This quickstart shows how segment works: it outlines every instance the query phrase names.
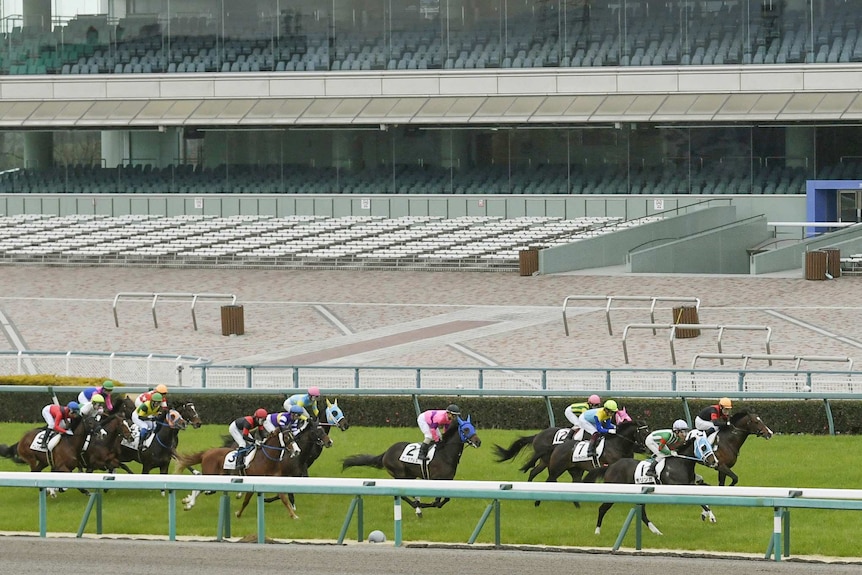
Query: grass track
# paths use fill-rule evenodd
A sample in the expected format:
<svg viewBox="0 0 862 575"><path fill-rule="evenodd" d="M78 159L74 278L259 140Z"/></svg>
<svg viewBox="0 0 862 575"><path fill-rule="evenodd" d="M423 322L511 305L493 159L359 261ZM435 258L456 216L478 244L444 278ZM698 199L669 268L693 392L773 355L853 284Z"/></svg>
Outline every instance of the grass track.
<svg viewBox="0 0 862 575"><path fill-rule="evenodd" d="M855 459L862 445L862 436L823 437L778 435L769 441L752 437L745 444L736 470L743 486L858 488L862 487ZM654 505L647 512L665 535L660 537L645 531L643 542L645 550L670 549L764 553L772 530L773 510L726 507L714 507L719 523L712 525L699 521L699 507ZM545 502L537 509L532 502L502 502L502 543L612 547L629 507L618 504L608 513L601 536L593 535L597 504L585 504L579 509L562 502ZM857 540L862 536L862 514L844 511L794 510L792 514L792 555L860 556ZM283 539L336 539L351 499L345 496L303 496L297 502L298 521L291 520L277 502L267 506L267 536ZM341 472L341 459L355 453L380 453L395 441L418 439L418 430L398 428L353 428L346 432L333 431L334 444L312 468L312 476L385 478L385 473L371 468L354 468ZM167 535L167 500L155 492L129 492L109 492L104 499L103 521L105 533ZM405 541L467 542L488 502L483 500L454 500L442 509L427 509L422 520L416 519L408 506L404 507L403 537ZM458 472L458 479L520 481L527 478L517 470L522 460L498 464L492 457L492 443L508 446L516 437L533 433L525 431L479 429L483 448L465 450ZM4 511L0 521L1 531L38 531L37 491L18 488L1 488ZM213 537L216 533L218 496L201 496L192 512L178 511L178 535ZM77 532L87 498L74 491L49 501L48 532ZM381 529L392 537L392 503L389 497L365 497L365 530ZM190 452L215 446L226 431L222 426L207 426L182 432L179 451ZM253 502L242 519L232 521L233 537L256 533L256 520ZM0 443L14 443L31 425L1 424ZM489 520L479 537L479 543L493 543L493 523ZM0 471L26 470L6 459L0 459ZM716 484L716 472L701 468L701 472L709 483ZM634 547L634 534L630 534L623 546ZM356 538L355 519L347 537ZM94 517L85 531L95 533ZM823 529L829 525L842 524L841 529Z"/></svg>

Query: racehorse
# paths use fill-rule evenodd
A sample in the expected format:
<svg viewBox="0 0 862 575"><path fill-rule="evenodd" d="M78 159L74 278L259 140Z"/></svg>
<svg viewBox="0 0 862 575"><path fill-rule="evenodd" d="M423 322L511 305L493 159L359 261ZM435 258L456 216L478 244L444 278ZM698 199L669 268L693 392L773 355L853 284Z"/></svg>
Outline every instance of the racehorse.
<svg viewBox="0 0 862 575"><path fill-rule="evenodd" d="M287 452L291 450L291 435L289 429L272 431L256 450L256 454L246 467L243 474L250 476L281 476L281 461L287 457ZM201 465L201 471L191 469L194 474L215 475L238 475L231 460L236 458L236 450L232 447L218 447L192 454L176 454L177 463L176 472L180 473L184 470L194 465ZM190 495L183 499L184 509L189 510L194 506L201 491L193 491ZM278 495L292 518L298 518L285 493ZM249 502L253 493L246 493L240 508L235 515L239 518ZM231 469L225 469L226 459ZM232 454L232 459L227 459Z"/></svg>
<svg viewBox="0 0 862 575"><path fill-rule="evenodd" d="M715 449L719 461L718 474L718 484L723 486L727 477L731 478L731 486L738 484L738 476L730 470L737 461L740 449L750 434L770 439L774 433L755 412L741 411L731 416L729 425L722 427L717 434L717 441Z"/></svg>
<svg viewBox="0 0 862 575"><path fill-rule="evenodd" d="M132 470L124 462L136 461L142 464L142 474L148 474L153 469L158 468L161 474L167 474L170 462L176 452L179 432L185 429L189 420L195 419L200 420L192 403L186 403L179 406L179 409L173 409L161 413L156 417L155 424L154 436L148 448L141 450L133 443L123 442L120 458L121 462L120 467L132 474Z"/></svg>
<svg viewBox="0 0 862 575"><path fill-rule="evenodd" d="M82 467L89 473L102 468L110 473L120 466L121 440L131 441L133 437L132 429L128 421L119 414L111 414L109 415L96 415L90 425L93 431L79 456Z"/></svg>
<svg viewBox="0 0 862 575"><path fill-rule="evenodd" d="M532 481L536 476L547 468L553 451L558 446L571 439L572 427L565 426L563 427L550 427L532 436L521 436L512 443L508 449L495 444L494 449L497 461L502 462L513 459L528 445L532 446L533 454L527 462L519 468L521 472L529 472L528 481ZM618 425L631 420L624 407L615 413L615 424ZM579 481L583 474L581 470L567 469L574 481Z"/></svg>
<svg viewBox="0 0 862 575"><path fill-rule="evenodd" d="M477 448L481 446L481 441L469 416L465 419L457 417L457 425L452 425L447 429L438 443L432 446L428 453L428 460L424 462L417 460L420 443L398 442L379 455L358 454L343 459L343 470L355 466L368 466L386 470L394 479L414 479L418 478L440 480L450 480L454 478L465 444ZM421 503L418 498L401 497L415 509L417 516L422 517L421 508L442 507L450 499L437 497L433 503Z"/></svg>
<svg viewBox="0 0 862 575"><path fill-rule="evenodd" d="M669 456L660 461L656 469L659 483L667 485L688 485L702 483L695 471L695 464L702 463L710 467L717 467L718 463L716 455L703 434L694 431L677 451L677 456ZM651 464L650 460L639 460L625 457L606 467L597 468L588 474L588 478L603 476L605 483L631 484L640 483L656 483L655 479L643 475ZM600 534L604 516L614 503L603 503L599 508L595 534ZM701 519L713 523L717 522L715 516L708 505L702 505ZM650 521L643 505L642 512L642 520L654 534L662 535L661 531Z"/></svg>
<svg viewBox="0 0 862 575"><path fill-rule="evenodd" d="M644 443L650 432L646 424L629 420L616 426L616 433L607 433L596 447L597 458L599 466L605 466L623 458L630 458L634 455L636 448L644 449ZM548 464L548 475L547 482L555 482L563 472L569 471L575 481L580 481L586 472L597 467L592 457L586 456L589 441L567 440L553 449Z"/></svg>

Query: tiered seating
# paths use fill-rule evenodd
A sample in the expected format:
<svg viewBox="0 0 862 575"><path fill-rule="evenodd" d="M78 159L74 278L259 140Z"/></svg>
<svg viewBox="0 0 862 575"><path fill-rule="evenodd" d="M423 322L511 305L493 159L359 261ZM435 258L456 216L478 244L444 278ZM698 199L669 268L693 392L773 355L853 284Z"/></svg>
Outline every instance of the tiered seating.
<svg viewBox="0 0 862 575"><path fill-rule="evenodd" d="M389 219L367 216L326 217L320 216L294 216L279 218L264 216L215 217L196 215L172 216L127 216L115 217L82 215L78 216L22 216L0 217L0 259L20 261L130 264L213 265L261 265L319 267L346 265L396 268L406 266L513 270L518 268L519 251L530 247L559 245L601 233L609 233L625 223L616 218L579 218L571 220L543 217L500 218L483 216L467 216L449 219L411 216Z"/></svg>
<svg viewBox="0 0 862 575"><path fill-rule="evenodd" d="M496 166L473 168L450 173L449 169L400 165L395 170L379 168L335 172L333 168L313 168L295 165L275 166L252 166L238 165L203 168L184 165L155 168L151 166L132 165L115 168L76 165L40 170L28 169L0 173L0 193L131 193L188 194L211 193L264 194L468 194L483 195L506 194L616 194L649 195L682 193L687 194L803 194L808 173L805 168L786 167L774 164L761 166L749 173L751 162L747 159L741 167L718 160L690 170L687 164L645 167L628 172L620 166L574 167L569 173L564 166L547 165L509 170ZM848 163L825 168L821 171L833 179L854 179L859 172L857 163Z"/></svg>
<svg viewBox="0 0 862 575"><path fill-rule="evenodd" d="M330 23L324 18L307 18L300 14L282 13L283 33L272 41L273 14L232 14L223 22L207 16L183 16L164 21L154 14L128 14L115 23L103 15L81 15L47 33L33 28L15 28L0 41L0 72L11 74L53 74L257 72L515 68L811 63L845 63L862 61L862 43L858 34L862 19L862 6L857 2L834 0L814 15L813 27L808 9L783 6L780 13L762 10L759 2L751 2L747 12L738 0L683 0L649 4L629 1L622 15L619 2L571 8L566 13L564 34L559 34L557 14L549 19L542 9L514 11L508 17L506 38L502 41L496 14L473 22L467 27L441 34L439 22L432 18L409 22L386 33L369 31L358 23L353 27L339 25L330 45Z"/></svg>

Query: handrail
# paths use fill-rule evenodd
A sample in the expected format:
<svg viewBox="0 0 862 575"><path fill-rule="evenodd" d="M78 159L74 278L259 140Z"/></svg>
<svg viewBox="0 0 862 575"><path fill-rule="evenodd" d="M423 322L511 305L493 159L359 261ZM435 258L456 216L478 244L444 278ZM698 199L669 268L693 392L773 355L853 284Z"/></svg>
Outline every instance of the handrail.
<svg viewBox="0 0 862 575"><path fill-rule="evenodd" d="M624 330L622 342L625 363L629 364L629 359L627 347L627 337L630 329L651 329L655 335L657 329L664 329L669 330L669 341L671 360L672 364L676 366L676 357L674 345L674 341L677 329L700 330L714 330L718 332L717 343L719 353L722 353L722 343L723 335L726 330L739 331L766 331L766 336L765 345L767 354L771 353L770 346L772 329L768 326L754 325L728 325L706 324L628 324Z"/></svg>
<svg viewBox="0 0 862 575"><path fill-rule="evenodd" d="M817 356L795 355L767 354L743 354L721 353L699 353L694 356L691 366L694 370L699 359L718 359L722 361L722 365L724 359L743 359L742 369L747 369L749 360L767 360L771 366L773 361L795 361L795 369L799 369L803 361L816 362L825 362L848 363L847 372L852 371L854 362L852 358L839 356Z"/></svg>
<svg viewBox="0 0 862 575"><path fill-rule="evenodd" d="M699 311L701 300L696 297L683 296L679 297L671 296L615 296L585 295L573 295L564 298L562 313L565 335L570 335L566 313L569 301L606 301L605 311L609 335L613 335L611 320L610 315L610 311L614 301L650 301L650 316L651 324L655 322L654 314L656 305L659 301L664 302L686 302L695 303L695 308ZM655 335L655 329L652 334Z"/></svg>
<svg viewBox="0 0 862 575"><path fill-rule="evenodd" d="M232 305L236 304L237 296L233 294L203 293L198 294L183 292L156 292L152 293L140 292L121 292L116 294L114 299L112 308L116 327L119 327L117 308L117 304L121 299L132 300L152 300L151 307L154 327L158 328L156 312L156 306L159 299L176 301L191 300L191 312L194 330L198 329L196 318L195 308L196 304L199 299L219 299L230 300Z"/></svg>
<svg viewBox="0 0 862 575"><path fill-rule="evenodd" d="M641 550L643 545L638 515L645 504L726 506L760 508L773 508L772 531L768 537L765 556L777 562L790 556L790 509L820 509L838 511L862 511L862 490L782 487L745 487L648 485L487 481L451 481L351 478L263 477L156 475L116 475L68 473L0 472L0 486L39 489L39 537L47 539L48 489L75 488L90 490L89 502L82 503L83 515L77 534L80 539L92 512L96 508L96 535L102 535L101 511L104 503L102 495L107 490L159 490L167 493L168 517L168 540L177 541L177 490L221 491L222 502L219 506L217 540L230 536L230 516L229 493L250 493L256 496L257 526L257 544L266 544L264 496L273 493L288 493L353 496L338 538L341 545L356 512L357 540L364 541L363 507L356 502L367 496L392 497L394 508L393 543L397 548L403 545L401 504L405 495L416 497L438 497L491 500L467 543L473 544L490 516L494 512L495 544L501 546L500 501L521 501L612 502L632 505L628 518L623 524L612 550L617 551L634 522L636 550Z"/></svg>

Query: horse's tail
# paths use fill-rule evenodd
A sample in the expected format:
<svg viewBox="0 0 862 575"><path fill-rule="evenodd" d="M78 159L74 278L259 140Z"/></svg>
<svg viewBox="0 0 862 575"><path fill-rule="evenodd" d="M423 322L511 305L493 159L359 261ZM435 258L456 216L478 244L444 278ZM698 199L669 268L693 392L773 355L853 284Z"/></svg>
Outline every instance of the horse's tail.
<svg viewBox="0 0 862 575"><path fill-rule="evenodd" d="M598 479L603 479L608 466L600 466L600 467L592 469L582 478L582 483L594 483Z"/></svg>
<svg viewBox="0 0 862 575"><path fill-rule="evenodd" d="M18 452L18 443L10 445L0 444L0 456L7 458L12 459L15 463L22 464L26 463L19 457Z"/></svg>
<svg viewBox="0 0 862 575"><path fill-rule="evenodd" d="M532 436L522 436L515 440L508 449L502 447L496 444L494 446L494 455L498 462L502 462L510 460L517 456L526 446L531 444L537 435Z"/></svg>
<svg viewBox="0 0 862 575"><path fill-rule="evenodd" d="M374 467L378 469L383 469L383 462L384 454L376 455L360 454L347 457L342 462L342 470L352 467L359 466L367 466Z"/></svg>
<svg viewBox="0 0 862 575"><path fill-rule="evenodd" d="M189 454L176 453L175 457L177 464L175 469L176 473L180 473L194 465L199 465L202 461L205 451L200 451L200 452Z"/></svg>

